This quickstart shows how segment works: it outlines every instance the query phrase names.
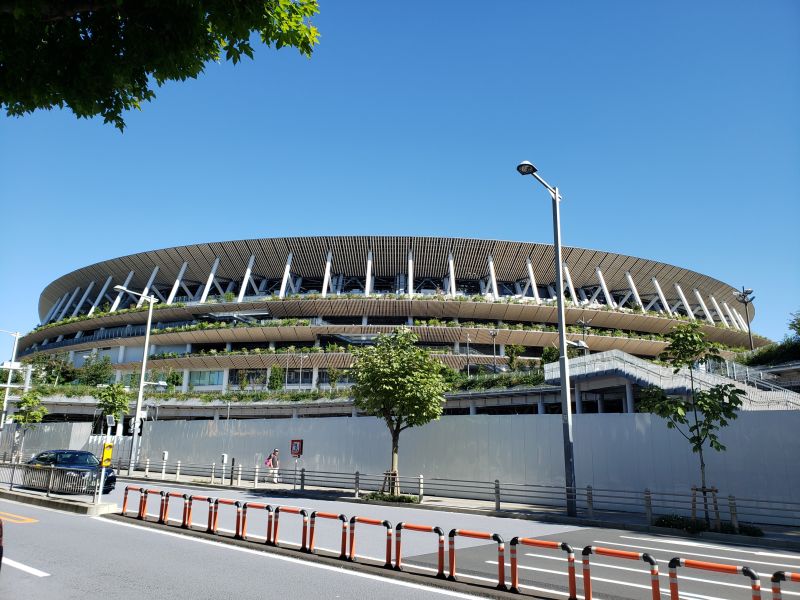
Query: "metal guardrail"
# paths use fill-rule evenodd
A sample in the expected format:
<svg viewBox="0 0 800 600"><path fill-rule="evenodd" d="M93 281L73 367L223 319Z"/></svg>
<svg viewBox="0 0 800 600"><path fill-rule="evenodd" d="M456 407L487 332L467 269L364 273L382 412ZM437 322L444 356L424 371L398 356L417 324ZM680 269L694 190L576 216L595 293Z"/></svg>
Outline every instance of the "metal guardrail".
<svg viewBox="0 0 800 600"><path fill-rule="evenodd" d="M36 466L16 463L2 462L0 466L0 485L6 485L10 491L16 488L26 490L45 491L47 496L56 495L95 495L100 481L100 467L89 470L82 470L50 466Z"/></svg>
<svg viewBox="0 0 800 600"><path fill-rule="evenodd" d="M259 466L246 466L238 461L231 464L190 464L179 462L152 461L148 459L136 466L146 479L206 483L239 487L267 489L276 484L292 486L296 490L329 490L352 494L357 497L364 493L386 489L386 475L355 472L335 472L288 468L272 470ZM493 503L496 511L526 509L557 513L565 511L567 490L564 486L554 486L495 481L475 481L418 476L399 476L399 484L403 493L417 496L475 500ZM694 488L685 493L597 488L586 486L572 490L582 516L599 520L622 519L631 514L651 524L660 516L674 515L701 520L705 518L705 503L701 488ZM721 494L716 488L706 488L706 496L712 528L738 531L741 524L748 523L800 527L800 502L780 499L765 500ZM119 472L126 473L127 463L119 463Z"/></svg>

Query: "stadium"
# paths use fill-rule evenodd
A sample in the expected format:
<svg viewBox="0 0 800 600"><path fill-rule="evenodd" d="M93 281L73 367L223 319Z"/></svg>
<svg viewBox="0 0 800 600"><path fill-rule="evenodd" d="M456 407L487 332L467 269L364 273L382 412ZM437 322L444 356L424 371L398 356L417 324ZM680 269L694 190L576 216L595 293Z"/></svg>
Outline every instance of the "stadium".
<svg viewBox="0 0 800 600"><path fill-rule="evenodd" d="M148 304L140 295L155 296L148 362L149 381L169 375L180 394L245 392L249 390L316 390L345 389L354 346L372 343L376 335L408 325L425 348L452 369L473 374L480 370L498 372L511 360L521 365L537 365L545 348L557 346L557 317L552 244L456 238L367 236L335 236L255 239L183 246L132 254L83 267L53 281L41 293L38 309L41 325L20 340L20 357L27 361L41 354L58 355L80 368L88 358L109 357L116 381L131 383L141 369ZM564 248L567 338L584 346L587 355L617 351L635 359L653 359L667 346L663 336L680 322L697 321L710 340L733 350L748 345L748 322L755 314L752 304L746 316L734 299L735 288L708 275L651 260L595 250ZM504 412L559 412L557 385L542 385L535 390L495 391L478 394L452 394L445 413ZM352 403L345 397L300 407L266 401L233 408L239 417L350 415ZM617 382L604 397L578 396L577 412L634 412L636 384ZM214 410L208 404L185 401L162 404L163 416L209 418ZM91 413L90 403L65 398L53 416Z"/></svg>

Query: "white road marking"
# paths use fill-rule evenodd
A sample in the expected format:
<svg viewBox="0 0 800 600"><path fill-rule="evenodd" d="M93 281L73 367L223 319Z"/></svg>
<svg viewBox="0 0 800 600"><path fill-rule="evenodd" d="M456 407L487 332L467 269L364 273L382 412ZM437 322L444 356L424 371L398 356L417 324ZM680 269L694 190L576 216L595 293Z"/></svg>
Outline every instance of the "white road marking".
<svg viewBox="0 0 800 600"><path fill-rule="evenodd" d="M446 596L471 600L479 597L448 590L386 578L380 576L304 560L241 547L214 541L196 538L182 534L145 527L129 523L124 523L100 517L92 517L105 523L137 529L141 531L158 534L198 543L214 546L221 548L256 555L268 559L273 559L309 567L380 582Z"/></svg>
<svg viewBox="0 0 800 600"><path fill-rule="evenodd" d="M711 584L750 590L752 586L744 584L739 584L716 580L712 580L684 575L682 571L679 575L679 580L693 581ZM591 562L591 568L600 567L641 573L644 577L650 578L649 569L643 562L643 567L639 569L597 562ZM553 560L564 560L563 558L533 553L525 553L525 556ZM785 595L800 596L800 592L784 591L781 592ZM659 574L663 579L668 579L668 574L660 570ZM527 568L520 564L519 568Z"/></svg>
<svg viewBox="0 0 800 600"><path fill-rule="evenodd" d="M593 544L608 546L621 546L625 548L634 548L644 550L656 551L675 554L678 550L667 548L661 548L650 546L645 546L628 544L624 544L607 541L594 540ZM778 563L762 561L747 558L741 560L749 565L762 565L774 567L779 567L791 569L796 569L800 568L797 564L793 565L784 563ZM692 556L728 561L729 562L738 560L734 557L705 554L692 551L685 552Z"/></svg>
<svg viewBox="0 0 800 600"><path fill-rule="evenodd" d="M794 555L763 551L745 550L729 546L706 543L684 540L677 540L666 538L656 538L620 535L620 539L629 539L670 544L676 545L680 545L732 552L742 553L775 558L781 558L800 561L800 555Z"/></svg>
<svg viewBox="0 0 800 600"><path fill-rule="evenodd" d="M16 561L10 559L4 556L1 563L9 567L15 568L37 577L46 577L50 576L50 574Z"/></svg>

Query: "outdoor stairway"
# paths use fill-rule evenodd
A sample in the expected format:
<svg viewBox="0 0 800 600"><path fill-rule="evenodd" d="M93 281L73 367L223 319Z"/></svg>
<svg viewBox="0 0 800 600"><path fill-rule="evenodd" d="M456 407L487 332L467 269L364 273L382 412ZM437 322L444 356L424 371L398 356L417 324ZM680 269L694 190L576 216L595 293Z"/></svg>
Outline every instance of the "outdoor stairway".
<svg viewBox="0 0 800 600"><path fill-rule="evenodd" d="M622 377L642 387L657 386L669 393L678 394L687 394L691 387L689 370L685 367L675 374L672 369L633 356L619 350L613 350L570 359L570 378L577 379L592 377ZM704 389L721 384L732 384L747 393L747 399L742 407L743 410L800 409L800 393L791 391L754 376L737 379L696 369L694 375L695 388ZM560 370L558 362L545 365L545 382L553 384L559 381ZM738 369L747 372L744 368L738 365Z"/></svg>

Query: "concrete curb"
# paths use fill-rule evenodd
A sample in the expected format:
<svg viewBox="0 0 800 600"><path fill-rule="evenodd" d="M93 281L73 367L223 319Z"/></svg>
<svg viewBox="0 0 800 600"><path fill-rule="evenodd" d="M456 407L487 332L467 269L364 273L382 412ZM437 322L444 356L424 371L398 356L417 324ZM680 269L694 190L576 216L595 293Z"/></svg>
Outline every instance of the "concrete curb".
<svg viewBox="0 0 800 600"><path fill-rule="evenodd" d="M171 484L191 488L266 492L273 496L310 498L357 504L370 504L388 506L396 508L416 508L425 510L527 520L549 523L606 529L617 529L671 536L682 539L724 542L733 545L752 547L765 547L800 551L800 540L785 540L766 537L757 537L709 532L690 534L676 529L651 526L639 523L608 521L578 517L570 517L545 513L523 512L510 510L498 511L474 508L444 505L394 503L375 500L366 500L349 496L340 496L327 492L284 490L280 489L233 487L227 485L191 483L122 477L118 476L118 480L140 483L149 482L156 486L165 486Z"/></svg>
<svg viewBox="0 0 800 600"><path fill-rule="evenodd" d="M103 503L96 505L76 500L48 497L36 494L16 491L0 490L0 498L47 508L90 516L98 516L117 512L120 508L114 503Z"/></svg>
<svg viewBox="0 0 800 600"><path fill-rule="evenodd" d="M179 527L160 524L150 520L140 520L115 513L108 513L103 518L143 527L168 531L179 535L217 542L263 552L321 564L345 570L356 571L391 579L452 591L474 596L504 600L519 599L519 594L497 590L487 585L472 584L456 581L455 582L407 571L398 571L375 564L343 560L326 554L312 554L292 548L273 546L246 540L239 540L223 534L212 534L195 529L183 529ZM563 597L563 593L555 595L543 595L538 591L535 597L550 600L556 600ZM507 586L511 583L507 573Z"/></svg>

